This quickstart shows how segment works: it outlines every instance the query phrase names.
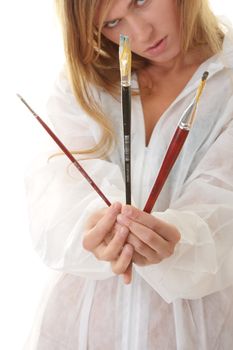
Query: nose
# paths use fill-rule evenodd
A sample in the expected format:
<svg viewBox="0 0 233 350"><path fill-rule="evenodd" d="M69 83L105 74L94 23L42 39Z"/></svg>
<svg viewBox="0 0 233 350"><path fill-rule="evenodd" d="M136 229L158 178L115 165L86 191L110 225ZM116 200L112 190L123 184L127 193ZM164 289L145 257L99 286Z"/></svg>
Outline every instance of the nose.
<svg viewBox="0 0 233 350"><path fill-rule="evenodd" d="M148 43L152 37L153 31L153 25L143 18L142 16L138 15L133 15L130 17L128 17L128 23L130 27L130 36L131 40L136 40L142 43Z"/></svg>

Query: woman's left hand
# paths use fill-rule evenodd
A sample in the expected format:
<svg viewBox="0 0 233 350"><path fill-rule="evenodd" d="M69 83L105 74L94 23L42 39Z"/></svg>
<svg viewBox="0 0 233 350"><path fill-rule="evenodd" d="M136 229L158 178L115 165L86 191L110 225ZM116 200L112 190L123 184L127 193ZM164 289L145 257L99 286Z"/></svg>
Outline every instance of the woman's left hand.
<svg viewBox="0 0 233 350"><path fill-rule="evenodd" d="M122 206L121 214L118 215L117 220L119 224L127 227L130 232L127 242L131 244L134 248L134 253L132 261L136 264L142 266L159 263L164 259L172 255L176 245L180 239L180 233L176 227L157 218L130 205Z"/></svg>

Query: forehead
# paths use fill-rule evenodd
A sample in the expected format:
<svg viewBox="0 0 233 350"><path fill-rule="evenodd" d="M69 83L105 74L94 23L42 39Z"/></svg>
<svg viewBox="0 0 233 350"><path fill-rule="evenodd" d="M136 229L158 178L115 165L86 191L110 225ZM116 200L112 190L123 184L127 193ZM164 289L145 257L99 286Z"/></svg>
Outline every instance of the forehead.
<svg viewBox="0 0 233 350"><path fill-rule="evenodd" d="M107 3L109 3L109 12L119 12L124 11L130 8L135 2L135 0L107 0ZM104 2L106 7L106 0L103 0L103 4Z"/></svg>

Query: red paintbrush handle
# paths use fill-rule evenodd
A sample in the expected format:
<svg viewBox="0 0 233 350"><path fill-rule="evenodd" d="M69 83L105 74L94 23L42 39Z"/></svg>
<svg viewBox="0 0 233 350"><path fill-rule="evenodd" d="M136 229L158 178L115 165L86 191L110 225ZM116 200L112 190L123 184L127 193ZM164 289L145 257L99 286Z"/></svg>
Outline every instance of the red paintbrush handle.
<svg viewBox="0 0 233 350"><path fill-rule="evenodd" d="M72 154L60 140L49 127L35 112L29 105L22 97L21 95L17 94L17 95L22 102L30 111L37 120L54 140L64 153L71 161L74 165L86 179L92 187L99 195L104 201L108 206L112 206L110 202L88 174L75 158L74 158Z"/></svg>
<svg viewBox="0 0 233 350"><path fill-rule="evenodd" d="M47 125L38 115L34 114L36 118L39 122L49 134L61 149L71 161L73 164L80 172L86 179L92 187L99 195L104 201L108 206L112 206L110 202L103 193L98 187L92 179L84 169L79 163L65 146L53 132Z"/></svg>
<svg viewBox="0 0 233 350"><path fill-rule="evenodd" d="M145 206L144 209L145 212L150 213L159 195L168 176L179 154L188 135L189 131L189 130L178 127L173 137L166 154L161 167L159 173L151 191Z"/></svg>
<svg viewBox="0 0 233 350"><path fill-rule="evenodd" d="M71 161L74 165L86 179L93 188L105 202L108 206L112 206L110 202L87 173L73 156L72 154L66 147L59 139L49 127L35 112L29 105L22 97L21 95L17 94L17 95L22 102L30 111L33 115L58 145L64 153Z"/></svg>

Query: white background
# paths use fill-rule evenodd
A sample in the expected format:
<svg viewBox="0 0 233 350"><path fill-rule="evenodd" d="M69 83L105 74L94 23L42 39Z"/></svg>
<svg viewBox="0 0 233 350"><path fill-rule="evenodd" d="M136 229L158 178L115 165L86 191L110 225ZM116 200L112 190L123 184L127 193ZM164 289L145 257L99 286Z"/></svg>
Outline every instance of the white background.
<svg viewBox="0 0 233 350"><path fill-rule="evenodd" d="M14 0L8 1L0 0L0 133L1 178L0 185L1 214L0 219L1 240L0 249L1 284L0 289L0 350L21 350L31 326L41 294L48 278L48 270L41 262L32 248L28 226L27 209L24 191L24 175L30 162L39 151L42 145L48 143L48 137L36 120L31 117L25 108L16 97L16 92L20 93L28 100L39 115L44 118L46 100L56 75L64 61L60 31L56 19L52 0ZM230 0L210 0L215 12L226 16L233 21L233 5Z"/></svg>

